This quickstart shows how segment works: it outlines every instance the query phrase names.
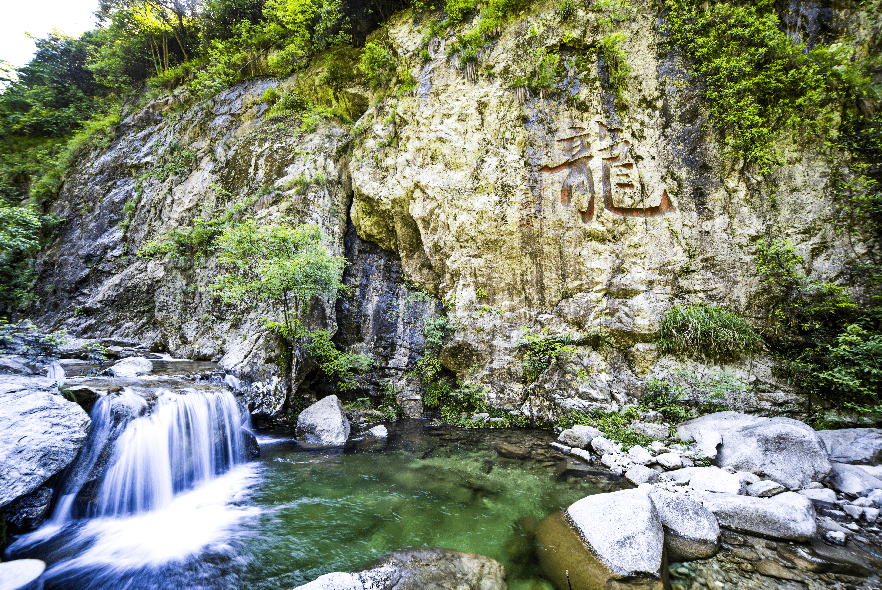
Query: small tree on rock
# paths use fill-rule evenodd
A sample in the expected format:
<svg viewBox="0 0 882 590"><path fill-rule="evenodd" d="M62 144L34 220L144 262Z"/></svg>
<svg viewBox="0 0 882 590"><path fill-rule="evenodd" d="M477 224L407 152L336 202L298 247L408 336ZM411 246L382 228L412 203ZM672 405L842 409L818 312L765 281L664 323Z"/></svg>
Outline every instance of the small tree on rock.
<svg viewBox="0 0 882 590"><path fill-rule="evenodd" d="M323 371L336 374L343 389L347 386L352 370L370 366L369 357L341 353L331 344L326 330L307 331L301 319L313 298L323 296L333 298L345 288L341 281L346 262L343 257L331 254L321 243L324 236L317 225L285 226L276 224L260 227L251 219L238 224L228 224L216 241L219 263L225 270L211 286L225 302L251 308L263 303L280 310L280 316L263 318L265 327L279 336L284 346L285 362L286 396L290 399L294 347L300 344L315 357Z"/></svg>

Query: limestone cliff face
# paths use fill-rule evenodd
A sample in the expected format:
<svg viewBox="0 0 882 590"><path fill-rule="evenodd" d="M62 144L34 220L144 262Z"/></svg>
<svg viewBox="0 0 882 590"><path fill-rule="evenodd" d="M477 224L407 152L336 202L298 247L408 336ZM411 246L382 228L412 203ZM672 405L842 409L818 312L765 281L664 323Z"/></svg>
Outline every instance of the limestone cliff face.
<svg viewBox="0 0 882 590"><path fill-rule="evenodd" d="M196 262L144 260L132 256L148 239L258 194L245 210L261 219L319 223L333 252L343 253L348 216L352 223L347 280L355 289L344 301L314 305L311 322L340 332L336 341L350 350L377 353L380 368L369 380L372 393L385 380L399 380L422 352L419 317L439 312L442 299L458 330L441 355L446 369L487 386L493 405L549 418L564 408L627 403L645 392L645 380L684 367L701 374L708 367L660 356L652 343L662 315L675 301L714 303L761 321L766 294L753 260L758 240L787 238L805 259L811 275L833 281L863 250L836 233L836 211L824 192L830 170L810 145L797 150L798 137L780 139L786 165L761 178L725 154L707 120L701 90L680 54L662 47L663 21L656 8L642 5L624 25L626 58L632 69L621 101L615 99L596 49L604 33L595 13L584 11L561 23L554 3L541 3L520 15L479 58L478 68L462 70L446 50L455 34L429 42L429 61L419 57L427 24L406 11L394 17L382 33L418 81L415 92L378 101L367 88L353 87L346 94L364 113L353 129L331 121L302 133L297 120L268 119L261 94L268 86L303 86L304 77L238 85L205 104L180 104L174 95L131 110L110 147L85 155L52 208L65 221L56 240L40 257L41 321L86 336L114 335L147 341L177 356L212 358L258 383L254 410L272 416L279 408L274 341L263 336L255 314L240 318L217 304L205 290L216 269L212 257ZM524 333L547 328L551 334L600 334L612 346L579 346L556 360L535 383L525 384L518 345ZM751 384L741 403L746 409L779 411L795 399L787 386L773 378L770 360L757 358L730 368ZM506 82L547 49L558 53L567 75L556 87L540 92L512 89ZM792 34L808 38L856 31L861 17L836 10L825 16L797 2ZM184 152L186 172L154 173L137 192L135 177L167 165ZM417 291L402 286L404 279L435 297L416 312L405 304ZM135 204L127 232L119 227L127 201Z"/></svg>

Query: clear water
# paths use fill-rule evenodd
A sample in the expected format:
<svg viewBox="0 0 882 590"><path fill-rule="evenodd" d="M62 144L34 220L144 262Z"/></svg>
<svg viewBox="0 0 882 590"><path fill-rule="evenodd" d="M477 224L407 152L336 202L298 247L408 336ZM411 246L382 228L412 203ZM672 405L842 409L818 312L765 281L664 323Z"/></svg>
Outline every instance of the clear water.
<svg viewBox="0 0 882 590"><path fill-rule="evenodd" d="M242 578L243 587L266 590L298 586L330 571L349 571L369 564L392 551L412 547L440 547L482 554L500 561L508 568L510 589L546 588L533 561L529 532L536 521L588 495L622 486L606 479L558 481L552 466L534 462L501 459L491 447L498 441L531 440L544 445L547 433L454 431L443 429L415 429L393 435L388 448L381 452L315 453L299 452L287 443L263 444L259 475L262 480L251 501L262 510L259 518L244 525L247 532L243 551L250 559Z"/></svg>
<svg viewBox="0 0 882 590"><path fill-rule="evenodd" d="M499 457L492 447L499 443L532 444L534 449L544 449L551 438L549 433L522 431L462 431L411 425L391 429L389 443L382 449L317 452L300 450L286 435L261 436L262 458L240 465L194 489L177 494L171 503L152 511L79 520L46 527L15 546L8 557L38 557L49 563L45 588L69 590L231 589L278 590L303 584L327 572L353 570L369 564L392 551L412 547L442 547L486 555L502 562L508 570L511 590L550 589L533 560L529 533L536 521L589 494L617 489L623 485L600 478L563 480L556 478L553 459L518 461Z"/></svg>

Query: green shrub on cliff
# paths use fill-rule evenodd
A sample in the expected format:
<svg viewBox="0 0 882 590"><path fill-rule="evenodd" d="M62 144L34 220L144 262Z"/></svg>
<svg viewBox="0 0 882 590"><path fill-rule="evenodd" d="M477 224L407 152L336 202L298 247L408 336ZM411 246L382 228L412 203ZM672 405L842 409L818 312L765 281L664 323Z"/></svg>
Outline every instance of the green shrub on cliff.
<svg viewBox="0 0 882 590"><path fill-rule="evenodd" d="M294 348L300 345L318 362L319 368L329 376L335 376L341 389L349 389L355 373L370 367L370 357L339 352L334 346L326 330L307 330L302 320L313 300L318 297L334 298L345 288L341 281L345 258L330 253L322 243L325 238L317 225L288 226L275 224L260 227L253 218L239 223L228 223L216 240L219 266L225 271L209 286L223 301L244 310L253 310L264 304L278 311L276 315L263 318L264 326L278 336L284 345L284 362L289 396Z"/></svg>
<svg viewBox="0 0 882 590"><path fill-rule="evenodd" d="M771 302L769 322L773 329L770 335L773 351L778 359L780 372L808 395L808 410L823 419L824 407L832 407L862 414L882 412L882 309L876 304L858 305L843 286L807 278L801 271L804 261L786 240L759 243L755 257L758 271L764 279Z"/></svg>
<svg viewBox="0 0 882 590"><path fill-rule="evenodd" d="M699 304L684 305L676 303L662 318L656 342L660 351L674 354L707 358L725 362L737 360L747 354L758 352L762 347L762 338L743 317L733 312L713 305Z"/></svg>
<svg viewBox="0 0 882 590"><path fill-rule="evenodd" d="M819 46L811 48L795 44L780 25L771 3L765 2L743 6L724 1L702 2L698 0L665 0L665 19L672 42L680 46L690 58L693 69L704 80L711 122L725 134L725 141L733 153L766 172L780 162L774 143L779 131L797 126L825 137L843 98L878 98L860 62L851 62L847 46Z"/></svg>

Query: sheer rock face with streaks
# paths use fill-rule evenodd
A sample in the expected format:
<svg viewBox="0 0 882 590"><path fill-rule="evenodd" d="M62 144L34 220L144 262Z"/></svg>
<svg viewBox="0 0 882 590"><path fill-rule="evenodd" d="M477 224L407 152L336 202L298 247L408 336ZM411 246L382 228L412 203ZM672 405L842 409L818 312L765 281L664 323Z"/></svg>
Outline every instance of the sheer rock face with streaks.
<svg viewBox="0 0 882 590"><path fill-rule="evenodd" d="M662 48L663 21L654 9L640 9L619 25L631 74L627 79L623 107L610 88L595 50L605 33L592 11L581 8L561 23L555 3L536 3L510 21L483 51L474 74L466 77L446 51L461 30L441 34L421 53L429 20L405 11L393 16L382 32L402 66L418 80L414 91L383 95L355 82L338 92L356 123L351 127L334 118L302 130L300 116L270 117L262 95L269 86L315 95L326 72L319 63L286 80L257 80L239 84L204 102L188 100L182 90L129 109L109 146L86 150L49 209L65 221L38 261L36 321L85 337L120 336L181 357L215 359L244 380L255 412L272 420L285 411L285 380L279 378L282 349L260 320L270 309L240 314L221 305L207 287L219 271L213 254L151 260L134 256L149 240L238 206L262 223L317 223L332 253L343 255L348 224L365 245L347 251L376 259L380 273L358 262L347 277L369 303L314 301L306 323L333 331L345 327L337 343L351 350L381 349L366 388L373 395L387 382L409 390L416 386L402 377L424 350L417 316L439 312L442 300L457 329L439 354L444 368L462 380L485 386L489 404L540 418L554 418L567 409L616 408L642 395L651 376L662 379L681 368L702 376L717 368L660 354L654 343L662 314L676 301L701 301L729 308L759 321L771 288L759 277L754 259L758 242L772 234L790 240L812 278L835 281L865 248L838 233L836 210L824 191L830 171L824 156L782 135L779 144L785 165L761 178L727 155L708 119L702 88L677 50ZM773 372L772 361L760 356L724 367L749 386L729 404L733 409L780 413L797 410L801 400ZM594 335L597 341L580 340L529 383L522 368L524 331ZM510 86L539 50L557 52L562 79L542 93ZM294 386L313 387L314 366L299 349L295 357ZM401 303L416 292L426 298L416 307ZM369 333L354 331L349 316L360 318Z"/></svg>

